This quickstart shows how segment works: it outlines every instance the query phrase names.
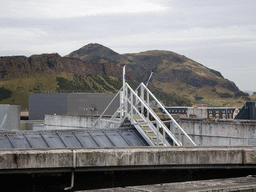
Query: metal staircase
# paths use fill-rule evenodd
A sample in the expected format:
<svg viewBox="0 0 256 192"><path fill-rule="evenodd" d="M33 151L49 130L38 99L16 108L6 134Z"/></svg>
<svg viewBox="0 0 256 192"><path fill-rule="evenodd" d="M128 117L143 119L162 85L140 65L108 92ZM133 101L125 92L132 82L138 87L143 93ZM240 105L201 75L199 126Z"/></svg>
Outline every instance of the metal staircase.
<svg viewBox="0 0 256 192"><path fill-rule="evenodd" d="M142 82L135 91L123 80L123 86L115 97L111 102L118 96L120 97L120 106L109 120L104 128L108 128L111 127L111 124L118 124L119 127L125 120L129 120L145 140L152 146L175 146L190 145L194 146L196 145L193 141L179 125L172 116L168 113L163 105L156 98L146 86ZM96 127L109 106L112 104L110 103L108 107L104 111L96 122L94 126ZM164 115L161 111L160 115L158 107L163 109ZM159 116L166 116L163 122ZM153 103L159 107L150 105L150 103Z"/></svg>
<svg viewBox="0 0 256 192"><path fill-rule="evenodd" d="M138 114L135 114L134 113L133 118L144 132L154 145L156 145L163 146L163 142L159 142L157 135L154 133L147 123L144 122Z"/></svg>

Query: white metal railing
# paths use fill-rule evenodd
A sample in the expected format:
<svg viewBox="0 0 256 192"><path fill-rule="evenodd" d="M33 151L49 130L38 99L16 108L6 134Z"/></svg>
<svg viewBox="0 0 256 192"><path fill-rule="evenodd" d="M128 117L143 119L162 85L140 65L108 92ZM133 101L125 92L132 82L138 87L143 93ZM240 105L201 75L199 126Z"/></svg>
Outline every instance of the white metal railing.
<svg viewBox="0 0 256 192"><path fill-rule="evenodd" d="M163 110L165 114L170 120L169 119L170 126L169 130L173 133L171 134L177 135L178 139L178 140L181 144L181 140L184 140L183 143L187 143L185 144L196 146L195 142L190 138L187 134L176 121L169 113L165 108L161 102L157 100L157 99L147 87L142 83L136 88L138 89L134 90L139 93L141 93L140 97L144 97L144 92L146 93L146 97L147 101L146 104L149 105L149 97L151 97L153 101L155 101L158 107L159 106ZM140 88L140 92L139 90Z"/></svg>
<svg viewBox="0 0 256 192"><path fill-rule="evenodd" d="M188 145L196 145L193 141L180 126L171 115L167 112L165 108L157 99L146 86L142 82L135 91L129 86L126 82L110 103L96 122L94 126L97 126L102 117L109 107L117 97L119 94L120 98L120 106L108 121L108 122L104 128L108 128L114 123L118 123L118 127L123 123L124 119L128 119L137 129L141 133L143 137L148 139L146 133L141 130L141 125L146 124L157 137L157 142L153 145L158 145L162 142L163 145L168 146L173 145L177 146ZM169 119L164 123L152 109L149 104L152 100L159 106L161 107ZM142 122L137 122L134 118L134 114L138 114L142 120ZM165 124L167 121L170 125L169 129Z"/></svg>
<svg viewBox="0 0 256 192"><path fill-rule="evenodd" d="M130 111L128 111L127 115L132 123L135 123L133 117L134 111L136 115L138 113L143 120L153 132L157 137L158 143L158 145L160 140L164 145L171 145L166 139L165 135L166 136L168 135L174 143L175 145L180 146L182 145L175 137L160 119L151 108L148 104L149 102L149 98L145 101L144 99L143 92L141 92L143 97L140 97L135 91L133 91L131 87L127 84L126 85L126 86L130 92L130 97L128 98L128 102L130 105ZM134 103L133 105L132 99L130 99L134 97L135 97L136 102L136 106L140 104L140 112L136 107ZM151 123L150 116L154 119L155 123ZM159 130L161 127L163 130L163 134L161 134ZM144 110L144 109L146 109L146 114Z"/></svg>
<svg viewBox="0 0 256 192"><path fill-rule="evenodd" d="M99 126L99 122L103 120L102 118L103 116L109 108L113 103L116 98L120 95L122 88L121 88L115 96L108 105L97 120L96 121L93 127L95 127ZM113 115L111 118L112 120ZM105 119L104 121L106 121ZM107 121L109 121L108 119Z"/></svg>

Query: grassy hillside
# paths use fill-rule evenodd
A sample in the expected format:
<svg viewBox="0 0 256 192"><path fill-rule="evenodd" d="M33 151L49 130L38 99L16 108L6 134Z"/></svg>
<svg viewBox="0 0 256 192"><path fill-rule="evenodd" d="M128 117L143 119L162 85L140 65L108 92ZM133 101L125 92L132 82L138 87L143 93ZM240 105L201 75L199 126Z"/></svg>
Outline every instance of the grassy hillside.
<svg viewBox="0 0 256 192"><path fill-rule="evenodd" d="M56 54L50 54L34 55L30 57L20 56L4 57L0 57L0 103L20 105L23 110L28 108L28 94L32 92L44 92L44 90L67 92L79 91L94 92L102 92L107 93L112 92L116 92L121 88L122 66L126 64L126 79L130 79L130 84L133 88L137 87L138 83L147 81L152 70L154 72L149 87L154 94L166 105L171 106L190 106L203 103L213 106L226 106L239 107L243 106L246 101L255 100L255 95L251 96L239 90L235 83L224 78L220 72L210 69L199 63L182 55L169 51L164 51L156 50L130 54L119 54L108 48L99 44L89 44L71 53L65 57Z"/></svg>
<svg viewBox="0 0 256 192"><path fill-rule="evenodd" d="M251 97L244 96L246 97L235 97L233 92L222 87L217 86L213 88L210 86L205 86L199 89L195 89L193 86L189 85L185 82L175 81L171 83L164 83L154 80L152 82L153 86L157 87L163 92L164 92L169 95L176 95L177 98L189 101L191 105L189 106L192 106L198 104L202 104L202 103L210 105L208 106L221 107L242 107L246 101L248 101L251 99L256 99L251 96Z"/></svg>
<svg viewBox="0 0 256 192"><path fill-rule="evenodd" d="M29 93L39 93L74 92L92 92L113 93L117 93L122 86L122 82L121 78L104 75L103 76L97 75L87 74L89 75L81 74L76 74L66 73L62 73L53 73L39 76L35 77L21 77L13 78L0 82L0 98L2 94L1 92L1 88L3 88L10 91L11 93L10 97L1 100L0 103L2 104L6 104L21 105L22 110L28 110L28 97ZM190 100L185 98L180 97L174 93L170 94L167 94L160 89L151 86L150 89L164 104L169 105L180 105L191 106L192 104ZM134 89L138 86L138 83L128 80L129 85Z"/></svg>
<svg viewBox="0 0 256 192"><path fill-rule="evenodd" d="M54 73L33 77L21 77L13 78L6 80L0 82L0 87L10 91L11 93L10 97L1 100L0 103L2 104L6 104L21 105L22 110L28 110L28 97L29 93L37 93L58 92L95 92L114 93L118 92L122 85L121 79L119 78L103 75L104 76L95 75L91 75L64 73ZM137 83L130 81L129 82L133 88L137 87ZM2 94L0 88L0 99Z"/></svg>
<svg viewBox="0 0 256 192"><path fill-rule="evenodd" d="M24 110L28 109L28 94L34 91L43 90L54 90L58 87L56 79L56 77L60 76L69 79L73 78L69 75L64 73L60 73L58 74L50 74L42 76L32 77L24 77L12 78L8 80L5 80L0 82L0 86L8 89L12 91L12 96L8 98L1 101L0 102L2 104L6 104L21 105L21 109Z"/></svg>
<svg viewBox="0 0 256 192"><path fill-rule="evenodd" d="M118 63L121 65L126 65L130 72L132 80L139 82L146 82L152 70L153 72L152 80L150 87L158 94L158 98L162 98L167 105L193 105L202 103L206 103L210 106L228 106L241 107L246 101L250 100L249 95L239 90L235 83L224 78L220 72L206 67L199 63L182 55L169 51L154 50L137 53L125 54L119 54L106 47L99 44L89 44L67 55L67 57L72 57L80 59L84 61L97 62L103 63L106 62L113 62Z"/></svg>

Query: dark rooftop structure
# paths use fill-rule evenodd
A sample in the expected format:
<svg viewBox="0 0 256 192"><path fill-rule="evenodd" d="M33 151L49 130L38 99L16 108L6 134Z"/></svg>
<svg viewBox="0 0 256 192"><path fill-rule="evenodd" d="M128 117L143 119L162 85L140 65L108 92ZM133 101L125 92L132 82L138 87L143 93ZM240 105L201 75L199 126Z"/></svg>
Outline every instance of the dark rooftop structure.
<svg viewBox="0 0 256 192"><path fill-rule="evenodd" d="M56 114L59 115L97 115L102 113L103 111L111 101L114 98L115 94L105 93L30 93L29 96L29 120L43 120L45 114L52 115ZM111 115L115 112L118 107L119 103L119 98L116 98L113 103L114 103L109 109L106 113L106 115Z"/></svg>
<svg viewBox="0 0 256 192"><path fill-rule="evenodd" d="M256 120L256 103L255 101L253 102L246 102L245 104L238 114L235 119L243 119L252 120Z"/></svg>

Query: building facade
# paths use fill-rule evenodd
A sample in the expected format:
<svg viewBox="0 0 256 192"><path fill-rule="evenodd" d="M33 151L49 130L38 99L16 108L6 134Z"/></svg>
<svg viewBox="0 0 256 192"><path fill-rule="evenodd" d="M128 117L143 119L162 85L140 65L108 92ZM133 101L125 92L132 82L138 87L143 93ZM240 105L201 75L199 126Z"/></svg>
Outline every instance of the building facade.
<svg viewBox="0 0 256 192"><path fill-rule="evenodd" d="M45 115L55 115L53 114L60 115L100 115L105 109L112 100L116 94L96 93L49 93L51 94L43 93L30 93L29 96L29 120L43 120ZM119 97L115 99L113 104L106 112L107 115L112 115L117 109L119 105Z"/></svg>
<svg viewBox="0 0 256 192"><path fill-rule="evenodd" d="M238 108L232 107L166 107L166 110L171 114L177 114L181 117L192 117L206 119L234 119L237 114L238 114L239 110Z"/></svg>

